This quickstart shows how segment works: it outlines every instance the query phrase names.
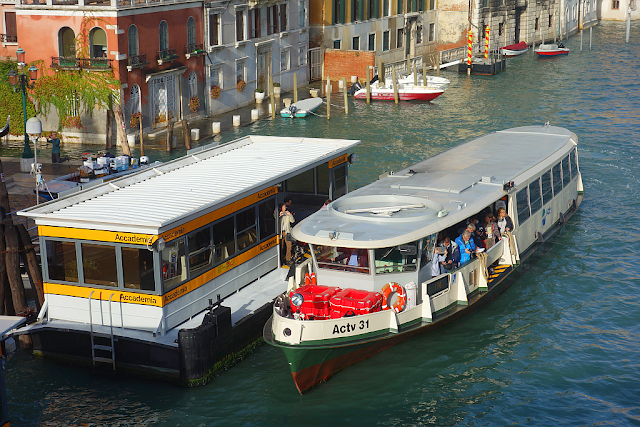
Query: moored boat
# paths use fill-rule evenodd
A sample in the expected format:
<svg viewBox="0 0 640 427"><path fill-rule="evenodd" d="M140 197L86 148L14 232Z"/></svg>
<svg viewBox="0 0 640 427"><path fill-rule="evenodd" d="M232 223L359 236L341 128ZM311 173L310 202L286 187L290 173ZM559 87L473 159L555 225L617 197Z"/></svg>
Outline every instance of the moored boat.
<svg viewBox="0 0 640 427"><path fill-rule="evenodd" d="M273 313L264 330L265 341L284 350L297 390L304 392L341 370L393 345L457 319L495 298L512 283L506 279L559 230L581 203L583 189L577 156L577 136L566 129L546 125L514 128L483 136L388 176L344 196L303 221L292 230L293 238L309 243L311 260L309 278L279 297L273 307ZM465 225L471 218L503 209L510 215L511 225L504 217L503 231L482 251L473 257L473 250L457 249L464 254L461 264L445 268L448 250L441 239L459 237L462 245L471 247Z"/></svg>
<svg viewBox="0 0 640 427"><path fill-rule="evenodd" d="M541 58L553 57L555 56L568 55L570 51L569 48L567 48L560 42L556 44L542 44L538 46L535 50L536 55Z"/></svg>
<svg viewBox="0 0 640 427"><path fill-rule="evenodd" d="M398 83L398 99L402 101L431 101L444 93L444 90L430 87L420 86L416 86L412 84L404 84ZM376 83L370 86L371 99L375 100L391 101L395 100L395 95L393 85L378 86ZM356 91L354 95L354 99L366 99L366 88L363 88Z"/></svg>
<svg viewBox="0 0 640 427"><path fill-rule="evenodd" d="M310 114L312 114L323 102L321 98L309 98L291 104L289 107L283 108L280 112L281 116L285 118L303 118Z"/></svg>
<svg viewBox="0 0 640 427"><path fill-rule="evenodd" d="M522 55L528 51L528 46L524 41L519 43L505 46L499 49L501 54L507 57L512 57Z"/></svg>

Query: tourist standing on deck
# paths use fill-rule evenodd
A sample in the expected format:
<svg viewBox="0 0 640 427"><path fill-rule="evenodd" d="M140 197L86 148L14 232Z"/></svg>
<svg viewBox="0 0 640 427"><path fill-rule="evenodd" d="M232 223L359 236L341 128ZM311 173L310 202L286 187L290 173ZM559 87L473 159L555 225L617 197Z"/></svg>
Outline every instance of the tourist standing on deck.
<svg viewBox="0 0 640 427"><path fill-rule="evenodd" d="M281 234L281 253L285 251L285 259L287 263L291 260L292 252L292 247L291 226L295 221L292 213L287 210L287 205L282 202L279 206L279 214Z"/></svg>
<svg viewBox="0 0 640 427"><path fill-rule="evenodd" d="M503 208L499 208L497 212L497 224L501 234L503 234L507 231L513 231L513 223L510 217L506 214L506 210Z"/></svg>
<svg viewBox="0 0 640 427"><path fill-rule="evenodd" d="M474 253L476 248L472 238L471 237L471 232L466 228L459 237L455 239L455 243L458 245L460 253L460 265L462 265L471 259L471 254Z"/></svg>

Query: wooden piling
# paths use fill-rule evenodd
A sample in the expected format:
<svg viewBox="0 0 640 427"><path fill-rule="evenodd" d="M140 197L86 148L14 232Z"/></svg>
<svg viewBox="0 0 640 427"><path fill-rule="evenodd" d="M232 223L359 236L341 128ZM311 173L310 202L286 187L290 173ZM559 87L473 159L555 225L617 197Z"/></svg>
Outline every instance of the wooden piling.
<svg viewBox="0 0 640 427"><path fill-rule="evenodd" d="M19 235L15 226L6 224L4 234L6 247L5 254L6 269L9 282L14 309L18 315L26 314L28 307L24 291L24 288L20 271L20 252Z"/></svg>
<svg viewBox="0 0 640 427"><path fill-rule="evenodd" d="M394 67L393 72L393 79L394 97L395 103L398 104L399 100L397 79L396 78L396 71Z"/></svg>
<svg viewBox="0 0 640 427"><path fill-rule="evenodd" d="M15 311L13 311L12 301L10 307L7 307L9 301L11 301L10 290L7 291L8 287L8 281L6 273L5 257L0 255L0 315L9 315L10 310L12 315L15 315ZM0 252L4 253L6 250L4 235L4 226L0 224Z"/></svg>
<svg viewBox="0 0 640 427"><path fill-rule="evenodd" d="M370 105L371 91L370 82L371 78L370 74L371 68L371 66L367 66L366 69L366 103Z"/></svg>
<svg viewBox="0 0 640 427"><path fill-rule="evenodd" d="M272 119L275 119L275 99L274 92L273 79L271 75L269 77L269 91L270 95L271 115Z"/></svg>
<svg viewBox="0 0 640 427"><path fill-rule="evenodd" d="M16 313L11 295L11 291L7 274L6 269L0 276L0 285L3 289L4 301L4 315L11 315L15 316ZM2 237L4 242L4 234Z"/></svg>
<svg viewBox="0 0 640 427"><path fill-rule="evenodd" d="M5 181L2 162L0 160L0 207L2 211L0 215L1 219L4 219L4 216L11 212L9 204L9 199Z"/></svg>
<svg viewBox="0 0 640 427"><path fill-rule="evenodd" d="M583 31L581 28L580 33L580 51L584 50L583 49Z"/></svg>
<svg viewBox="0 0 640 427"><path fill-rule="evenodd" d="M346 77L343 77L343 92L344 102L345 114L348 114L349 110L347 87Z"/></svg>
<svg viewBox="0 0 640 427"><path fill-rule="evenodd" d="M385 80L385 75L384 62L381 60L379 60L378 65L378 87L384 86Z"/></svg>
<svg viewBox="0 0 640 427"><path fill-rule="evenodd" d="M416 62L414 62L413 67L414 85L415 86L419 85L418 84L418 82L417 69ZM424 62L423 64L423 69L424 67Z"/></svg>
<svg viewBox="0 0 640 427"><path fill-rule="evenodd" d="M436 55L437 71L437 76L440 76L440 72L442 59L442 52L438 52ZM426 77L426 74L425 75Z"/></svg>
<svg viewBox="0 0 640 427"><path fill-rule="evenodd" d="M113 110L110 109L106 111L106 133L105 148L106 150L110 150L112 148L113 130L114 115Z"/></svg>
<svg viewBox="0 0 640 427"><path fill-rule="evenodd" d="M186 120L182 119L184 120L181 120L181 124L183 128L185 145L186 149L189 150L191 149L191 138L190 129L188 124Z"/></svg>
<svg viewBox="0 0 640 427"><path fill-rule="evenodd" d="M169 152L171 151L171 146L173 134L173 130L174 122L170 121L167 126L166 148L166 151Z"/></svg>
<svg viewBox="0 0 640 427"><path fill-rule="evenodd" d="M327 110L327 119L330 119L330 115L331 97L331 91L330 78L328 75L327 77L326 92L327 92L326 96Z"/></svg>
<svg viewBox="0 0 640 427"><path fill-rule="evenodd" d="M590 27L589 30L589 50L592 50L592 28L594 27Z"/></svg>
<svg viewBox="0 0 640 427"><path fill-rule="evenodd" d="M139 123L140 139L140 156L144 156L144 151L143 132L143 126L142 117L141 115Z"/></svg>
<svg viewBox="0 0 640 427"><path fill-rule="evenodd" d="M32 288L34 291L36 305L39 311L44 303L43 282L42 276L35 251L31 239L31 237L23 224L18 224L16 227L19 234L22 259L31 282Z"/></svg>
<svg viewBox="0 0 640 427"><path fill-rule="evenodd" d="M423 68L422 72L423 76L423 86L428 86L427 81L427 72L426 67L427 69L423 59Z"/></svg>
<svg viewBox="0 0 640 427"><path fill-rule="evenodd" d="M294 103L298 102L298 96L297 73L294 73L293 76L293 101Z"/></svg>

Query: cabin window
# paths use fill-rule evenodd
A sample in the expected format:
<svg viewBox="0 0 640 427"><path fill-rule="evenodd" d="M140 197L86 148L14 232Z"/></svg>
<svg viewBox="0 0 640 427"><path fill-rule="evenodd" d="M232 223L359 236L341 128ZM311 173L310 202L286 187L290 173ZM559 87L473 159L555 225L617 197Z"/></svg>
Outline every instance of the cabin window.
<svg viewBox="0 0 640 427"><path fill-rule="evenodd" d="M263 202L258 205L259 216L260 234L260 240L263 241L268 238L276 234L276 225L275 216L276 214L275 199L272 198Z"/></svg>
<svg viewBox="0 0 640 427"><path fill-rule="evenodd" d="M234 218L230 217L213 225L213 229L215 248L215 262L216 264L230 257L236 252Z"/></svg>
<svg viewBox="0 0 640 427"><path fill-rule="evenodd" d="M565 187L569 184L570 180L570 173L569 160L569 156L566 156L562 161L563 182L563 187Z"/></svg>
<svg viewBox="0 0 640 427"><path fill-rule="evenodd" d="M540 185L540 181L541 180L537 179L531 183L530 182L529 189L529 194L531 210L532 215L539 211L542 205Z"/></svg>
<svg viewBox="0 0 640 427"><path fill-rule="evenodd" d="M207 227L192 233L188 237L189 263L190 277L194 277L204 271L208 270L211 266L213 261L212 250L211 227Z"/></svg>
<svg viewBox="0 0 640 427"><path fill-rule="evenodd" d="M237 235L237 242L238 250L241 251L254 245L257 243L257 237L256 214L255 207L251 207L250 209L240 212L236 215Z"/></svg>
<svg viewBox="0 0 640 427"><path fill-rule="evenodd" d="M577 175L578 171L576 153L573 149L570 153L570 159L571 175L571 179L575 178Z"/></svg>
<svg viewBox="0 0 640 427"><path fill-rule="evenodd" d="M124 283L125 288L140 290L155 291L154 264L153 257L154 253L145 248L122 247L122 263Z"/></svg>
<svg viewBox="0 0 640 427"><path fill-rule="evenodd" d="M82 263L85 283L90 284L118 287L116 252L115 246L81 243Z"/></svg>
<svg viewBox="0 0 640 427"><path fill-rule="evenodd" d="M369 252L365 249L360 249L340 247L316 246L314 248L318 265L319 268L353 272L364 274L370 274L369 259Z"/></svg>
<svg viewBox="0 0 640 427"><path fill-rule="evenodd" d="M543 174L541 178L542 186L542 194L543 206L550 202L553 197L552 187L551 182L551 171L547 171L547 172Z"/></svg>
<svg viewBox="0 0 640 427"><path fill-rule="evenodd" d="M164 250L162 252L162 269L164 282L163 290L165 293L187 279L187 272L185 266L185 247L184 238L181 238L174 241L167 243Z"/></svg>
<svg viewBox="0 0 640 427"><path fill-rule="evenodd" d="M78 274L75 242L63 241L58 241L46 240L46 246L48 273L49 280L72 282L79 282Z"/></svg>
<svg viewBox="0 0 640 427"><path fill-rule="evenodd" d="M553 186L554 196L557 196L561 191L563 187L562 186L561 166L560 163L559 163L554 166L552 170L553 176Z"/></svg>
<svg viewBox="0 0 640 427"><path fill-rule="evenodd" d="M332 199L334 200L346 194L347 190L347 165L346 164L333 168L333 190Z"/></svg>
<svg viewBox="0 0 640 427"><path fill-rule="evenodd" d="M516 196L517 209L518 213L518 224L522 224L529 218L530 214L528 199L527 189L525 188L518 192Z"/></svg>
<svg viewBox="0 0 640 427"><path fill-rule="evenodd" d="M380 248L375 250L375 268L376 274L384 274L406 272L414 272L417 268L417 242L386 248Z"/></svg>
<svg viewBox="0 0 640 427"><path fill-rule="evenodd" d="M314 170L310 169L295 176L290 178L286 182L286 188L288 192L307 193L314 194Z"/></svg>
<svg viewBox="0 0 640 427"><path fill-rule="evenodd" d="M429 265L433 259L433 255L435 248L437 238L437 234L433 234L429 236L422 239L421 244L421 248L420 267L421 269Z"/></svg>
<svg viewBox="0 0 640 427"><path fill-rule="evenodd" d="M449 276L445 275L439 279L433 281L427 284L427 295L431 296L435 295L449 288Z"/></svg>

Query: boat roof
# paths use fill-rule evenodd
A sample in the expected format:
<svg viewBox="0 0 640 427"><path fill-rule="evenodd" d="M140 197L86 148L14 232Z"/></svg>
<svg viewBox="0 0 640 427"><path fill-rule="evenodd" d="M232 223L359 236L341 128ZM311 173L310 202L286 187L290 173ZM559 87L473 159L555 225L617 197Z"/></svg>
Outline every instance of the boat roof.
<svg viewBox="0 0 640 427"><path fill-rule="evenodd" d="M291 232L297 240L314 244L358 248L374 248L389 247L414 241L452 226L476 214L506 194L503 185L513 181L517 190L519 184L549 168L578 143L576 135L565 129L546 125L514 128L489 134L463 144L365 186L346 195L302 221Z"/></svg>
<svg viewBox="0 0 640 427"><path fill-rule="evenodd" d="M191 150L183 157L49 202L20 211L19 215L35 218L37 225L45 225L152 234L159 234L212 210L221 207L294 176L302 170L317 166L344 153L361 142L352 140L266 136L250 135L220 146L207 146Z"/></svg>

